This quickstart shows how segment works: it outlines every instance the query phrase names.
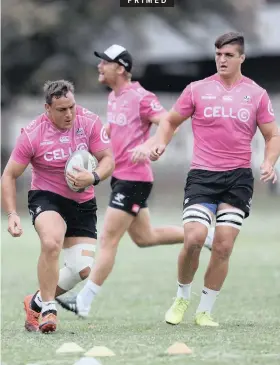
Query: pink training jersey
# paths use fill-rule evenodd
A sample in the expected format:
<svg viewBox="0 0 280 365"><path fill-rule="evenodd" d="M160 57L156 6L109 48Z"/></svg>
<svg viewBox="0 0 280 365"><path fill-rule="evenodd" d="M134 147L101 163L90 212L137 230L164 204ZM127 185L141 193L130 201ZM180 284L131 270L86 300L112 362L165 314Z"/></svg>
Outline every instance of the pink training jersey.
<svg viewBox="0 0 280 365"><path fill-rule="evenodd" d="M90 200L94 197L94 188L92 186L82 193L73 192L68 186L65 180L64 173L65 165L69 156L76 150L88 150L91 154L101 151L110 147L110 142L105 130L98 116L81 107L76 107L77 114L73 126L70 130L64 131L57 129L44 113L30 123L26 128L22 128L21 132L11 156L12 159L18 163L25 165L31 163L32 167L32 177L31 190L46 190L57 194L80 203Z"/></svg>
<svg viewBox="0 0 280 365"><path fill-rule="evenodd" d="M249 78L244 77L231 88L226 88L222 82L218 74L216 74L203 80L192 83L186 87L172 109L185 117L192 117L192 126L194 138L193 161L192 159L191 169L203 169L213 171L224 171L239 168L249 168L251 165L251 142L256 131L258 125L274 121L274 115L270 99L266 91Z"/></svg>
<svg viewBox="0 0 280 365"><path fill-rule="evenodd" d="M130 150L135 147L145 142L149 137L149 132L152 124L149 119L165 111L154 94L146 90L137 82L133 82L126 87L119 91L117 96L113 90L109 95L107 113L107 119L110 125L110 137L115 160L115 169L113 175L116 178L123 180L148 182L153 181L153 176L150 161L146 161L142 163L132 163Z"/></svg>

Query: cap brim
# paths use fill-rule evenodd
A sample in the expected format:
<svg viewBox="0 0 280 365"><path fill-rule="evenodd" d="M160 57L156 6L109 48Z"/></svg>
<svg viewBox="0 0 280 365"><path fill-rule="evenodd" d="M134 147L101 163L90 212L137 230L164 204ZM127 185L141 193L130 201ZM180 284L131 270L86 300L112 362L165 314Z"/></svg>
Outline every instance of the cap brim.
<svg viewBox="0 0 280 365"><path fill-rule="evenodd" d="M113 60L104 53L99 53L101 52L94 51L94 55L99 58L105 60L109 62L113 62Z"/></svg>

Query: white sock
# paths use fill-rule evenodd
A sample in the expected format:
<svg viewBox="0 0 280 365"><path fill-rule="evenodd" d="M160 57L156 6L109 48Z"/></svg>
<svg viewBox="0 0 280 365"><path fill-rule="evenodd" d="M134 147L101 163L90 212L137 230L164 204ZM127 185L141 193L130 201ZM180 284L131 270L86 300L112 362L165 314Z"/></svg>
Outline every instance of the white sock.
<svg viewBox="0 0 280 365"><path fill-rule="evenodd" d="M56 302L54 301L49 301L47 302L42 302L42 314L47 311L52 310L57 311L56 306Z"/></svg>
<svg viewBox="0 0 280 365"><path fill-rule="evenodd" d="M177 297L187 299L185 300L190 300L191 294L191 289L192 283L188 284L182 284L178 282Z"/></svg>
<svg viewBox="0 0 280 365"><path fill-rule="evenodd" d="M99 286L93 282L89 279L86 283L83 289L79 292L77 300L78 300L79 304L85 308L90 308L91 304L95 297L97 295L101 288L101 286Z"/></svg>
<svg viewBox="0 0 280 365"><path fill-rule="evenodd" d="M220 291L217 291L209 289L205 287L204 287L202 291L200 302L198 307L196 313L203 312L207 312L211 313L213 307L217 297Z"/></svg>
<svg viewBox="0 0 280 365"><path fill-rule="evenodd" d="M36 295L34 300L38 307L41 308L42 308L42 299L40 291L38 291L38 293Z"/></svg>

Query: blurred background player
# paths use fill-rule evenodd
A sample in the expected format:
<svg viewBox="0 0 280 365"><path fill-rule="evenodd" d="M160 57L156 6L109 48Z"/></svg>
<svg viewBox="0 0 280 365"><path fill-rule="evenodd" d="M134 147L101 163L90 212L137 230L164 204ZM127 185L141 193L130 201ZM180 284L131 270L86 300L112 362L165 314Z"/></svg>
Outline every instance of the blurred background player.
<svg viewBox="0 0 280 365"><path fill-rule="evenodd" d="M151 226L149 211L147 201L153 186L153 175L149 158L135 164L132 160L133 153L137 150L137 146L149 139L149 133L152 123L158 124L160 119L166 112L154 94L146 90L137 82L131 82L132 57L126 49L119 45L113 45L102 53L94 52L101 60L98 66L99 74L99 82L108 86L112 89L108 99L108 111L107 116L108 122L106 126L107 133L110 137L116 165L111 182L112 191L109 205L105 215L103 229L100 241L100 246L95 265L92 270L88 281L76 298L59 298L58 302L65 308L83 316L87 316L90 310L91 303L113 268L118 247L120 240L127 231L134 242L140 247L149 247L159 245L182 243L184 238L183 227L169 226L155 228Z"/></svg>
<svg viewBox="0 0 280 365"><path fill-rule="evenodd" d="M175 129L185 120L192 116L192 126L194 138L194 150L191 168L186 181L183 216L185 239L178 261L178 288L177 297L165 317L166 323L177 324L181 322L190 302L191 290L193 279L199 265L199 255L213 219L216 215L216 227L210 262L204 278L204 284L199 305L195 317L196 324L203 326L219 326L210 316L213 306L227 275L230 255L244 219L249 216L253 192L254 181L251 168L251 142L258 126L265 140L265 148L264 159L261 165L261 180L275 183L277 179L274 167L280 153L280 138L271 103L266 91L250 79L242 75L241 66L245 59L243 35L237 33L227 33L217 39L215 45L217 74L193 83L186 87L170 112L162 118L155 137L156 142L152 149L151 160L158 160L171 140Z"/></svg>
<svg viewBox="0 0 280 365"><path fill-rule="evenodd" d="M45 112L38 117L23 129L2 176L2 196L4 207L8 215L8 230L13 237L19 237L23 233L20 220L16 207L16 180L24 172L28 165L32 164L32 180L31 189L28 194L28 206L33 223L41 242L41 251L38 263L38 277L41 295L27 296L24 301L26 316L25 328L30 331L52 332L56 330L57 320L57 312L54 297L72 288L79 282L87 277L92 266L97 236L96 225L97 220L96 213L97 209L93 185L107 178L113 172L114 162L109 141L98 115L90 118L76 116L76 109L73 85L67 81L61 80L46 83L44 87L45 97ZM76 186L80 188L91 187L82 193L73 192L67 185L64 174L65 164L72 151L86 149L96 157L99 162L97 169L93 174L83 169L79 169L76 175L69 174L67 178ZM59 254L64 247L65 267L59 271ZM39 326L39 315L42 310L42 318Z"/></svg>

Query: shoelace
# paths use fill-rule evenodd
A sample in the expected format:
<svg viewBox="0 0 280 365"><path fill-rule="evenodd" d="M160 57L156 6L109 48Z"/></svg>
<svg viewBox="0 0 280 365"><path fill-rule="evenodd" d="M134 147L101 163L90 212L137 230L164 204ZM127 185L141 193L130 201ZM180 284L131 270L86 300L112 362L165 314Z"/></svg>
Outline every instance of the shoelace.
<svg viewBox="0 0 280 365"><path fill-rule="evenodd" d="M187 303L183 298L176 298L177 304L178 302L178 306L177 308L180 312L184 312L186 309L188 304Z"/></svg>
<svg viewBox="0 0 280 365"><path fill-rule="evenodd" d="M213 321L213 319L211 315L207 312L203 312L199 315L203 316L202 315L208 319L212 321Z"/></svg>

